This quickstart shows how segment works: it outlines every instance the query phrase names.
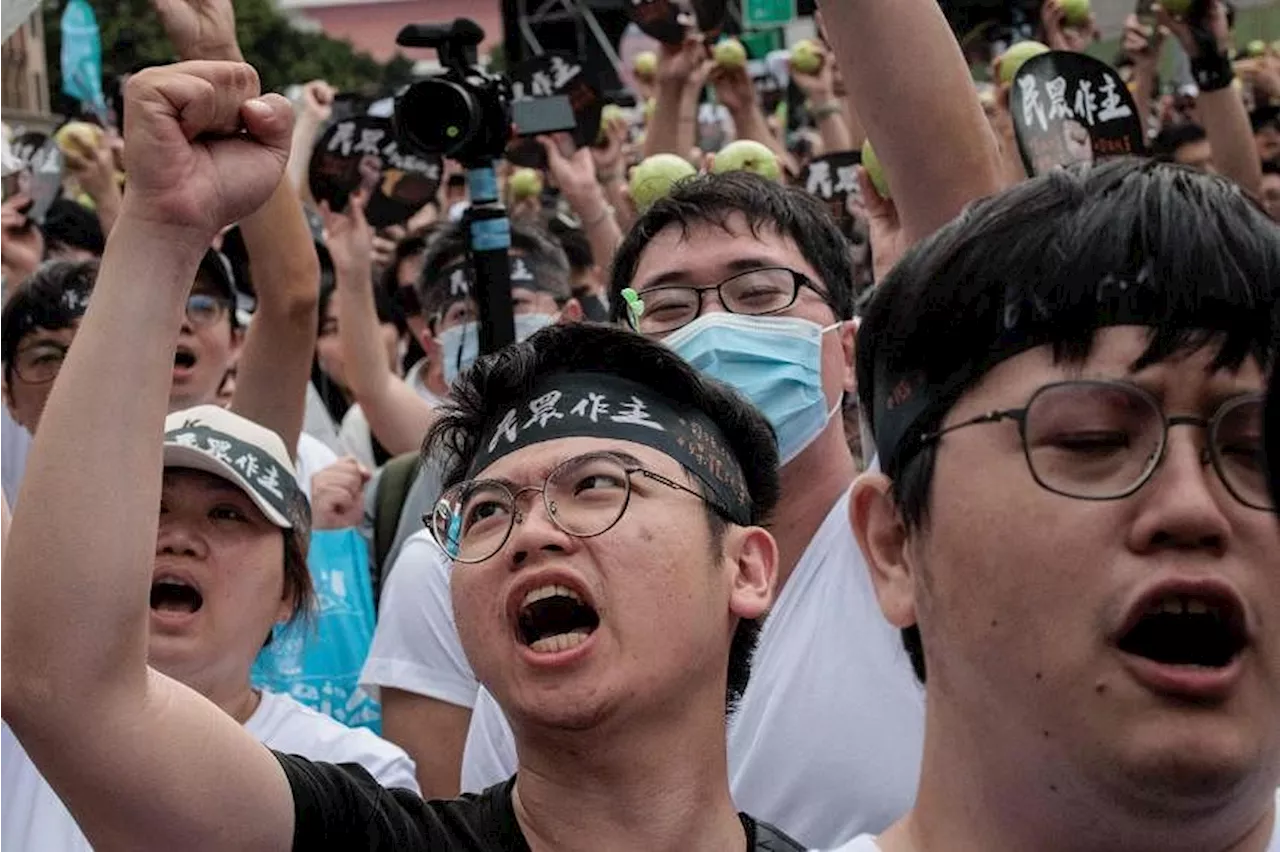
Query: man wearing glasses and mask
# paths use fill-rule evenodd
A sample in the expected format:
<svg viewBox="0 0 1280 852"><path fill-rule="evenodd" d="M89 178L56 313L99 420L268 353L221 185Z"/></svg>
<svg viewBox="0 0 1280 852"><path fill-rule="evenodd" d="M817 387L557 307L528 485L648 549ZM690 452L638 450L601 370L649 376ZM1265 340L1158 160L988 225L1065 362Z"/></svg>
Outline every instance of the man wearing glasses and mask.
<svg viewBox="0 0 1280 852"><path fill-rule="evenodd" d="M1041 177L979 204L904 257L881 286L858 332L859 393L873 419L882 472L865 474L854 488L850 519L869 562L883 614L902 633L929 696L920 794L911 813L881 837L854 839L846 852L974 850L1248 852L1280 850L1276 819L1280 744L1280 529L1263 462L1263 389L1276 357L1274 320L1280 274L1280 230L1230 182L1168 164L1120 162Z"/></svg>

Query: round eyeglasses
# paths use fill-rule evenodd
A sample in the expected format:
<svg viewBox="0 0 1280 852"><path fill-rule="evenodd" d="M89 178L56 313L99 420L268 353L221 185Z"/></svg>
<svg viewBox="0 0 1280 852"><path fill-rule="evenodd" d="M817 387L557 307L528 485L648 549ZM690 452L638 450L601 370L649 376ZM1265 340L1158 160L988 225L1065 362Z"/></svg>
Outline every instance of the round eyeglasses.
<svg viewBox="0 0 1280 852"><path fill-rule="evenodd" d="M66 357L68 347L50 342L41 342L20 350L15 356L13 362L13 370L22 381L28 384L44 384L56 378Z"/></svg>
<svg viewBox="0 0 1280 852"><path fill-rule="evenodd" d="M826 300L830 298L804 274L786 267L766 267L744 271L713 286L661 285L648 288L640 292L644 305L636 330L645 335L666 335L692 322L702 313L703 293L714 289L725 311L745 315L767 315L782 312L795 303L801 286L809 288Z"/></svg>
<svg viewBox="0 0 1280 852"><path fill-rule="evenodd" d="M1005 420L1017 421L1029 470L1037 484L1054 493L1085 500L1116 500L1133 494L1147 482L1163 459L1171 426L1188 425L1207 429L1208 439L1201 453L1201 464L1211 464L1230 494L1243 505L1265 511L1275 511L1275 503L1269 492L1263 456L1262 393L1250 393L1226 399L1209 419L1188 415L1165 416L1157 399L1142 388L1121 381L1075 380L1047 384L1034 392L1024 408L993 411L920 437L921 447L957 429Z"/></svg>
<svg viewBox="0 0 1280 852"><path fill-rule="evenodd" d="M230 301L206 294L194 293L188 297L185 311L187 320L193 327L205 327L221 319L231 307Z"/></svg>
<svg viewBox="0 0 1280 852"><path fill-rule="evenodd" d="M632 476L637 474L668 487L689 493L706 502L723 516L723 511L700 493L666 477L643 468L636 459L627 455L603 452L576 456L562 463L549 473L542 486L517 487L505 480L469 480L455 485L442 494L433 511L422 518L434 539L455 563L475 563L489 559L505 545L515 525L525 519L517 503L526 492L540 492L547 515L558 528L578 538L597 537L612 528L626 512L632 493Z"/></svg>

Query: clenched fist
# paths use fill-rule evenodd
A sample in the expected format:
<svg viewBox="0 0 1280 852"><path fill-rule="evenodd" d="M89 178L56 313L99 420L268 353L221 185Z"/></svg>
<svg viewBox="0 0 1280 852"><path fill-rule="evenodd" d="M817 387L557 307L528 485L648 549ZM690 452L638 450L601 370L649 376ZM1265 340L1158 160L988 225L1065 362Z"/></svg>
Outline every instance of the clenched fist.
<svg viewBox="0 0 1280 852"><path fill-rule="evenodd" d="M207 244L222 227L235 222L257 209L271 194L282 177L289 152L293 113L287 100L277 94L260 95L258 75L250 65L234 62L196 61L145 70L131 77L126 90L125 127L125 160L129 181L124 204L126 216L184 232Z"/></svg>
<svg viewBox="0 0 1280 852"><path fill-rule="evenodd" d="M371 472L352 457L348 456L315 473L312 483L313 528L318 530L325 529L340 529L358 526L363 518L364 500L364 488L371 476Z"/></svg>

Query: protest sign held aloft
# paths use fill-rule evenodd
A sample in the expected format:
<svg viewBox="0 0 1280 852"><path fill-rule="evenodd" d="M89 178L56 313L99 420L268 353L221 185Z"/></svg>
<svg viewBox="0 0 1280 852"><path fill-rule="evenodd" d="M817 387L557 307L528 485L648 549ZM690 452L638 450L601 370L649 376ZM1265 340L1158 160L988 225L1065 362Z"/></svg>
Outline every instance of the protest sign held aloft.
<svg viewBox="0 0 1280 852"><path fill-rule="evenodd" d="M1120 156L1142 154L1145 148L1141 121L1133 99L1124 82L1113 68L1082 53L1053 51L1033 57L1024 63L1012 82L1009 107L1021 156L1030 176L1042 174L1054 168Z"/></svg>

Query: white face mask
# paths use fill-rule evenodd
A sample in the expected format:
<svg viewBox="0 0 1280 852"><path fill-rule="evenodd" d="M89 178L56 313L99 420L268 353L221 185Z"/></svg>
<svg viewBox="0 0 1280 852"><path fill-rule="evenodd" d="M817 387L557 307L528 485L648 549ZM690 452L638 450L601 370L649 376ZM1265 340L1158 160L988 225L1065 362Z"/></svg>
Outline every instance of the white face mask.
<svg viewBox="0 0 1280 852"><path fill-rule="evenodd" d="M443 377L446 384L451 385L458 376L473 365L479 356L479 324L476 320L446 328L437 338L441 348ZM559 319L556 315L537 313L515 315L515 342L523 342L539 330L555 323Z"/></svg>

